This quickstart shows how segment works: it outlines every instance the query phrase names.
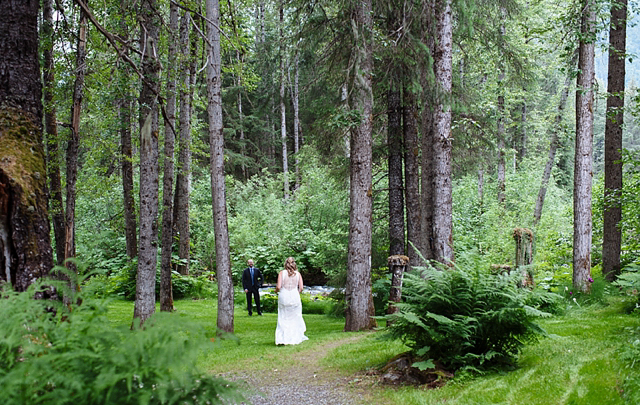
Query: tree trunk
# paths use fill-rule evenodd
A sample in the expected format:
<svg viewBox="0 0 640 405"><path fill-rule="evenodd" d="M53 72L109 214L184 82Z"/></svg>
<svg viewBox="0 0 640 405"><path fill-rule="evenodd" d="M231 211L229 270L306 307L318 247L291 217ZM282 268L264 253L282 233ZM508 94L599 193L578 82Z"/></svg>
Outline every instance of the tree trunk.
<svg viewBox="0 0 640 405"><path fill-rule="evenodd" d="M347 279L345 291L346 308L345 331L356 331L375 327L373 300L371 286L371 246L372 224L372 151L373 105L372 77L373 69L373 51L372 47L373 33L372 5L371 0L364 0L356 4L352 17L353 34L356 40L353 52L355 53L353 107L362 114L360 124L351 131L350 152L350 212L347 273Z"/></svg>
<svg viewBox="0 0 640 405"><path fill-rule="evenodd" d="M283 6L281 2L280 7L280 101L281 131L282 155L282 159L284 183L284 198L288 200L289 196L288 160L287 143L286 118L285 95L285 50L283 29L284 21L284 15Z"/></svg>
<svg viewBox="0 0 640 405"><path fill-rule="evenodd" d="M295 69L292 99L294 116L294 144L295 166L295 191L299 188L300 184L299 180L299 162L298 155L300 143L300 131L299 108L299 55L296 51L295 60Z"/></svg>
<svg viewBox="0 0 640 405"><path fill-rule="evenodd" d="M173 197L174 163L175 128L176 94L176 81L177 71L176 64L172 63L177 58L179 13L178 4L170 3L170 14L168 46L168 55L167 80L166 111L164 153L163 198L161 264L160 301L160 310L169 312L173 311L172 277L172 265L171 261L173 240Z"/></svg>
<svg viewBox="0 0 640 405"><path fill-rule="evenodd" d="M504 89L503 91L505 75L502 65L499 69L498 80L498 98L497 102L498 118L497 128L498 144L499 157L497 170L498 182L498 201L503 207L505 203L505 174L506 170L505 155L505 112ZM506 31L503 21L500 28L501 37L506 37ZM506 13L505 9L501 7L501 13L504 19L506 17Z"/></svg>
<svg viewBox="0 0 640 405"><path fill-rule="evenodd" d="M127 257L131 260L138 256L137 243L137 225L134 194L132 134L131 130L132 126L132 98L129 78L130 70L126 65L120 72L123 88L118 100L119 110L121 153L121 162L125 227L125 236ZM126 6L121 3L119 29L121 37L126 38L129 30L126 21L126 16L129 12Z"/></svg>
<svg viewBox="0 0 640 405"><path fill-rule="evenodd" d="M405 84L403 102L404 102L403 113L403 125L405 160L405 195L407 218L407 249L410 266L418 266L421 260L419 254L421 250L421 207L419 163L420 149L417 130L417 111L415 103L415 96Z"/></svg>
<svg viewBox="0 0 640 405"><path fill-rule="evenodd" d="M217 326L219 330L231 333L233 329L234 310L233 301L234 300L229 245L224 174L224 147L221 90L221 60L219 22L219 0L206 0L207 18L207 36L209 47L207 52L209 60L207 72L208 105L207 109L209 125L211 179L214 226L216 250L216 261L218 284L218 307Z"/></svg>
<svg viewBox="0 0 640 405"><path fill-rule="evenodd" d="M396 313L399 309L393 304L401 302L401 295L403 279L403 276L409 262L409 257L402 255L393 255L388 258L389 271L392 273L392 279L389 298L389 305L387 309L387 313L390 314Z"/></svg>
<svg viewBox="0 0 640 405"><path fill-rule="evenodd" d="M157 227L158 205L158 163L159 159L158 146L158 117L157 100L159 76L159 64L156 58L158 51L158 37L159 17L157 13L156 0L141 0L138 17L141 31L139 48L144 50L142 68L144 79L139 99L140 111L140 229L139 252L134 317L142 323L155 312L155 286L157 259Z"/></svg>
<svg viewBox="0 0 640 405"><path fill-rule="evenodd" d="M57 117L54 96L55 79L54 70L53 47L54 42L52 0L44 0L43 5L43 21L42 32L46 39L47 44L43 51L44 61L43 68L44 90L44 111L47 152L47 164L50 187L49 210L52 218L55 240L56 264L63 265L65 253L65 218L62 194L60 167L60 160L58 144Z"/></svg>
<svg viewBox="0 0 640 405"><path fill-rule="evenodd" d="M195 36L189 42L190 34L190 15L186 11L182 17L180 37L181 46L180 67L182 82L180 89L180 118L179 161L176 185L174 224L178 241L178 254L180 261L176 269L179 273L185 275L189 275L190 247L190 228L189 221L191 177L191 124L193 92L195 88L197 43ZM187 51L191 42L190 53Z"/></svg>
<svg viewBox="0 0 640 405"><path fill-rule="evenodd" d="M559 134L562 129L561 124L568 96L572 78L572 74L570 73L566 77L559 104L558 105L558 111L555 117L554 128L553 126L552 132L548 157L543 174L543 176L534 211L534 226L537 226L541 218L544 201L554 162L558 144ZM574 57L569 70L572 72L574 67L576 58Z"/></svg>
<svg viewBox="0 0 640 405"><path fill-rule="evenodd" d="M595 72L594 63L596 13L593 0L584 0L581 27L581 36L579 52L579 72L577 80L576 101L576 125L574 187L574 223L573 258L573 282L574 288L586 293L590 292L591 263L592 221L591 211L592 191L593 111L594 92L593 88Z"/></svg>
<svg viewBox="0 0 640 405"><path fill-rule="evenodd" d="M528 140L527 135L527 107L526 98L522 102L521 119L521 136L520 143L518 151L518 162L522 162L526 156L527 150L527 144Z"/></svg>
<svg viewBox="0 0 640 405"><path fill-rule="evenodd" d="M78 154L80 131L80 119L82 107L86 66L88 19L86 13L81 8L79 22L76 55L75 79L73 93L73 102L71 110L71 131L67 146L66 167L66 207L65 212L66 216L65 227L65 260L75 257L75 217L76 189L78 166ZM66 265L69 270L75 272L76 270L74 263L66 261Z"/></svg>
<svg viewBox="0 0 640 405"><path fill-rule="evenodd" d="M53 265L53 257L50 240L47 205L46 167L42 136L42 87L40 79L38 40L38 21L39 1L26 0L12 3L12 7L4 7L0 16L0 90L0 148L0 235L0 280L10 283L16 291L24 291L35 281L48 275Z"/></svg>
<svg viewBox="0 0 640 405"><path fill-rule="evenodd" d="M452 205L452 179L451 156L452 145L451 132L451 99L452 77L452 21L451 0L437 0L435 4L436 20L435 75L440 95L435 111L434 134L433 146L434 150L433 163L434 167L433 206L433 226L435 259L447 265L452 266L454 261L453 240Z"/></svg>
<svg viewBox="0 0 640 405"><path fill-rule="evenodd" d="M530 229L522 228L515 228L513 235L516 245L515 260L515 264L514 268L519 271L521 271L522 276L521 285L523 287L534 287L534 279L530 267L533 262L533 240L534 238L533 233Z"/></svg>
<svg viewBox="0 0 640 405"><path fill-rule="evenodd" d="M137 224L135 206L133 176L133 165L132 161L133 157L131 131L131 101L129 98L129 94L125 94L119 101L119 110L121 153L122 164L121 162L123 190L124 216L125 222L125 236L127 257L131 260L137 256Z"/></svg>
<svg viewBox="0 0 640 405"><path fill-rule="evenodd" d="M402 70L398 59L396 45L393 37L401 24L397 6L391 6L388 11L387 22L389 36L392 44L391 56L389 62L389 89L387 93L387 134L388 156L389 220L389 256L405 255L405 230L403 172L403 153L401 98L401 86Z"/></svg>
<svg viewBox="0 0 640 405"><path fill-rule="evenodd" d="M621 269L620 258L622 234L618 226L622 218L622 213L619 199L623 184L623 166L621 162L622 137L624 110L626 36L627 0L616 0L611 7L611 16L609 40L610 40L608 67L608 91L605 131L605 201L602 258L602 268L603 274L608 281L614 281L619 274Z"/></svg>
<svg viewBox="0 0 640 405"><path fill-rule="evenodd" d="M422 240L421 245L423 258L428 261L435 259L435 251L433 230L434 194L435 169L434 162L434 103L431 95L435 93L433 83L434 66L429 63L429 58L424 56L420 72L420 82L423 89L424 106L421 115L422 137L421 143L422 149L421 167L421 222ZM425 8L422 37L430 58L435 53L434 26L433 28L434 12L433 2L429 0L423 3L423 8Z"/></svg>

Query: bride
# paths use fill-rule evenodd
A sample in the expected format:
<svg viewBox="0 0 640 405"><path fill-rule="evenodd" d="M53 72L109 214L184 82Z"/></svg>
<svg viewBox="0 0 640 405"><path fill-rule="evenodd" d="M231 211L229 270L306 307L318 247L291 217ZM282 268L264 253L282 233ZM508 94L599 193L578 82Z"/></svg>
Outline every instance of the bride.
<svg viewBox="0 0 640 405"><path fill-rule="evenodd" d="M285 269L279 273L277 282L276 291L278 294L278 315L277 326L275 334L276 345L298 344L309 338L305 336L306 326L302 314L302 307L300 298L300 294L303 289L303 281L294 259L290 257L285 260Z"/></svg>

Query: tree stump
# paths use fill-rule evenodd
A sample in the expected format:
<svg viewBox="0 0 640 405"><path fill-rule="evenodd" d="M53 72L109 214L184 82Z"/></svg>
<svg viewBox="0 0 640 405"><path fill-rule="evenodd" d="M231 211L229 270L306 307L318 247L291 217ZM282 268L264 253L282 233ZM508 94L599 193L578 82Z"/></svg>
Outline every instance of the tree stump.
<svg viewBox="0 0 640 405"><path fill-rule="evenodd" d="M534 236L532 230L525 228L515 228L513 234L514 239L516 243L515 269L522 271L522 287L532 287L535 285L531 268L533 261L533 242Z"/></svg>
<svg viewBox="0 0 640 405"><path fill-rule="evenodd" d="M393 255L388 258L389 269L392 275L390 293L390 298L389 296L390 303L387 310L387 314L392 314L398 311L397 307L393 303L401 302L401 291L403 279L403 275L409 262L409 257L402 255Z"/></svg>

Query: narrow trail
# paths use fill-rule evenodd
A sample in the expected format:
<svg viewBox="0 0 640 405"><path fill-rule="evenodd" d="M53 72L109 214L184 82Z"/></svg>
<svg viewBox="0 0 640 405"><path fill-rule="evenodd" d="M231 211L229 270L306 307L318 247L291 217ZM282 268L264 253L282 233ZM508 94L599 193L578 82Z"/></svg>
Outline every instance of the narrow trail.
<svg viewBox="0 0 640 405"><path fill-rule="evenodd" d="M321 366L320 361L333 349L346 344L353 344L367 335L358 335L326 343L318 347L300 352L295 354L295 361L291 361L291 366L258 371L244 370L226 374L222 376L231 380L242 381L247 390L251 404L258 405L340 405L385 404L378 398L374 398L371 388L375 383L374 378L360 375L353 375L345 376L337 370Z"/></svg>

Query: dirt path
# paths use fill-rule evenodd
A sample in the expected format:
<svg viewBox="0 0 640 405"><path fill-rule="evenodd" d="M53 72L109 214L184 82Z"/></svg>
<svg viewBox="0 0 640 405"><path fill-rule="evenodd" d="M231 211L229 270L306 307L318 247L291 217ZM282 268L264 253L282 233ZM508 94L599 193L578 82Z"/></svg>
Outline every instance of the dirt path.
<svg viewBox="0 0 640 405"><path fill-rule="evenodd" d="M246 370L225 375L225 378L245 381L251 403L255 405L340 405L383 404L373 397L371 388L375 381L370 377L357 375L345 376L337 370L324 367L319 364L321 359L328 355L331 350L345 344L353 344L366 335L358 335L326 343L310 350L297 353L295 362L289 367L256 372Z"/></svg>

